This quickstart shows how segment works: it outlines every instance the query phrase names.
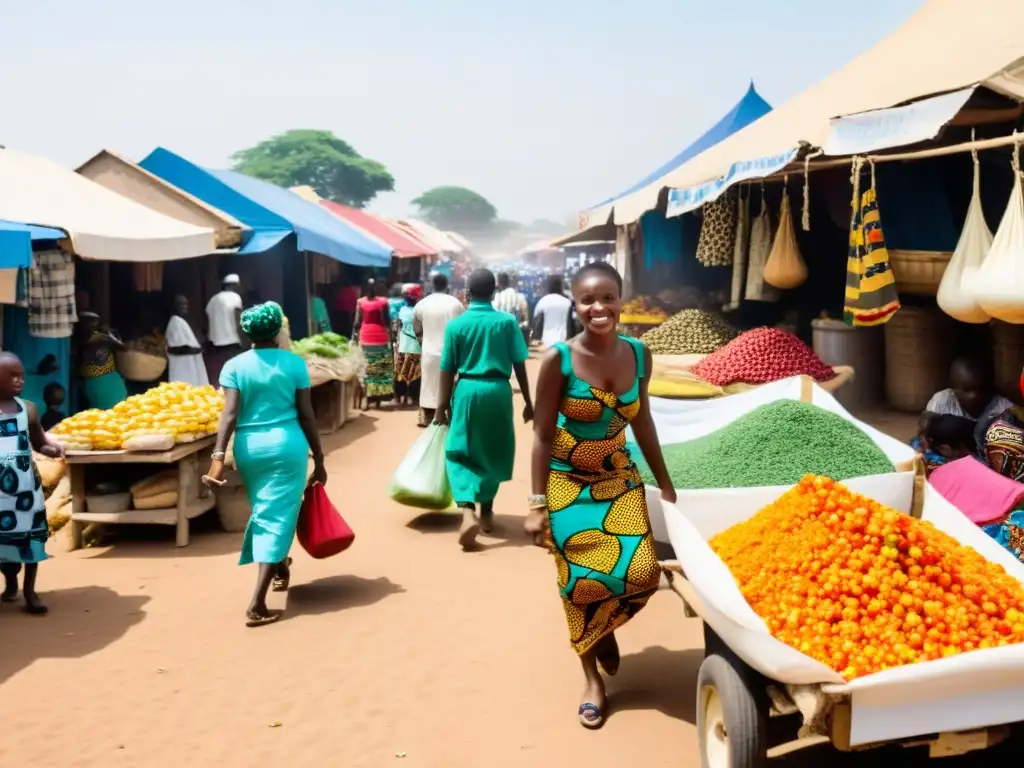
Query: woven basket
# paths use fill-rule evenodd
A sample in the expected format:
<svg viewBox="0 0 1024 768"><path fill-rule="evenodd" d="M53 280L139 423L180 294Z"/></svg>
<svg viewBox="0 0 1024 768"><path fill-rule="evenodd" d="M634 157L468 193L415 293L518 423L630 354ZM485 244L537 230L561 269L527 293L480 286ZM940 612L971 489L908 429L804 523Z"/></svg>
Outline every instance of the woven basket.
<svg viewBox="0 0 1024 768"><path fill-rule="evenodd" d="M952 252L908 250L895 250L889 249L889 258L897 289L901 293L930 296L936 295L940 282L952 256Z"/></svg>
<svg viewBox="0 0 1024 768"><path fill-rule="evenodd" d="M896 410L917 413L924 409L932 395L948 386L949 369L953 356L953 347L950 343L952 319L937 310L903 306L885 325L885 390L887 403Z"/></svg>
<svg viewBox="0 0 1024 768"><path fill-rule="evenodd" d="M163 356L158 356L130 349L117 352L116 356L118 368L124 377L130 381L145 382L157 381L164 373L167 367L167 359Z"/></svg>

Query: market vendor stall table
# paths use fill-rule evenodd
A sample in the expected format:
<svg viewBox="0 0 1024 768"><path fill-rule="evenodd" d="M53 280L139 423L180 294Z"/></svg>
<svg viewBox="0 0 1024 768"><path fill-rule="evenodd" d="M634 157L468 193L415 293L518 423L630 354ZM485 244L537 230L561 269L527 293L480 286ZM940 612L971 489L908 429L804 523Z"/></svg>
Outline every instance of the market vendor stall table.
<svg viewBox="0 0 1024 768"><path fill-rule="evenodd" d="M176 545L181 548L189 544L189 521L216 507L216 498L201 482L201 457L208 460L215 438L207 437L194 442L177 445L169 451L155 452L100 451L69 452L66 457L71 479L72 497L71 539L69 551L83 547L83 530L90 523L113 524L114 523L176 525ZM158 509L131 509L121 512L89 512L86 503L86 476L88 466L153 464L178 465L177 506Z"/></svg>

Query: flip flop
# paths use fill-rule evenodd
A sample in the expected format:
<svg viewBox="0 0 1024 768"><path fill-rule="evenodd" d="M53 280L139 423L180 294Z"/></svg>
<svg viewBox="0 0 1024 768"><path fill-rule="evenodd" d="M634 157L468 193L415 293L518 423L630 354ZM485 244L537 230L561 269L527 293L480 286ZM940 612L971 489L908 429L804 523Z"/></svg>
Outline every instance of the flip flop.
<svg viewBox="0 0 1024 768"><path fill-rule="evenodd" d="M286 565L289 569L289 573L288 577L274 577L271 582L271 588L273 592L285 592L288 590L290 583L290 568L293 562L292 558L288 556Z"/></svg>
<svg viewBox="0 0 1024 768"><path fill-rule="evenodd" d="M601 728L604 722L601 710L597 705L588 702L580 705L578 713L580 724L584 727L590 730L595 730Z"/></svg>
<svg viewBox="0 0 1024 768"><path fill-rule="evenodd" d="M277 622L281 618L281 614L278 612L263 614L251 610L246 612L246 626L251 628L258 627Z"/></svg>

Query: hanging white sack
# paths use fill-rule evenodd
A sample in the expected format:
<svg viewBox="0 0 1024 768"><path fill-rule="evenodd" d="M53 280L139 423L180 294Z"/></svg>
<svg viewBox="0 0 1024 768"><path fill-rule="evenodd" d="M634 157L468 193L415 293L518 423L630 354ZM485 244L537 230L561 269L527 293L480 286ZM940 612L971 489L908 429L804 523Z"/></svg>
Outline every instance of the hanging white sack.
<svg viewBox="0 0 1024 768"><path fill-rule="evenodd" d="M993 243L993 236L986 222L981 204L980 187L980 167L977 152L973 152L974 170L973 191L964 226L954 253L943 275L937 294L937 305L948 315L961 322L975 324L987 323L991 318L977 301L975 289L979 271L990 251Z"/></svg>
<svg viewBox="0 0 1024 768"><path fill-rule="evenodd" d="M1009 202L993 241L989 254L977 274L975 285L975 298L982 310L992 317L1009 323L1024 324L1024 196L1022 192L1019 161L1019 148L1015 148L1013 160L1014 180Z"/></svg>
<svg viewBox="0 0 1024 768"><path fill-rule="evenodd" d="M784 188L778 231L764 270L764 281L780 289L789 290L798 287L804 283L808 276L808 271L800 252L793 223L788 191Z"/></svg>
<svg viewBox="0 0 1024 768"><path fill-rule="evenodd" d="M771 219L762 190L762 195L760 212L751 225L748 266L747 272L745 298L754 301L776 302L779 298L779 291L764 281L764 269L772 248L772 234Z"/></svg>

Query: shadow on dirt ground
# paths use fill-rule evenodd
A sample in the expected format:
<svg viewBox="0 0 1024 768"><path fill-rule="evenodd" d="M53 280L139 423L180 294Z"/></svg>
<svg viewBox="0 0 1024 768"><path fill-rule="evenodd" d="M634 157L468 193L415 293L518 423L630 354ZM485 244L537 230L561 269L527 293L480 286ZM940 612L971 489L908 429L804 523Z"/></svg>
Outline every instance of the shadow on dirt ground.
<svg viewBox="0 0 1024 768"><path fill-rule="evenodd" d="M301 615L318 615L343 611L349 609L370 606L392 595L405 592L405 588L392 582L386 577L367 579L352 575L339 575L316 580L308 583L294 584L289 591L286 616L290 618Z"/></svg>
<svg viewBox="0 0 1024 768"><path fill-rule="evenodd" d="M29 616L22 611L22 601L0 606L0 635L3 649L0 653L0 684L38 660L46 658L82 658L103 649L123 636L126 632L145 618L144 606L150 598L138 595L126 596L105 587L81 587L40 593L51 612L45 616Z"/></svg>

